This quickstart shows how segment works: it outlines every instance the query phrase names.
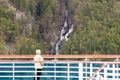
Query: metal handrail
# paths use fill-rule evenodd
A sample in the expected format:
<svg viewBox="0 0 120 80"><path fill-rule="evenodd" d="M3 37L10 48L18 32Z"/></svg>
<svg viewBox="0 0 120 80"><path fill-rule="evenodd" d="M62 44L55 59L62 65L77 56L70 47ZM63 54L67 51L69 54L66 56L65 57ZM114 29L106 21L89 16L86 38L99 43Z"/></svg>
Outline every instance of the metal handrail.
<svg viewBox="0 0 120 80"><path fill-rule="evenodd" d="M93 59L113 59L120 58L120 55L103 55L97 54L95 55L41 55L46 59L51 59L55 58L60 59L82 59L86 58ZM25 60L29 59L32 60L35 55L0 55L0 60L4 60L11 59L16 60L16 59L21 60L24 59L22 60L26 59Z"/></svg>

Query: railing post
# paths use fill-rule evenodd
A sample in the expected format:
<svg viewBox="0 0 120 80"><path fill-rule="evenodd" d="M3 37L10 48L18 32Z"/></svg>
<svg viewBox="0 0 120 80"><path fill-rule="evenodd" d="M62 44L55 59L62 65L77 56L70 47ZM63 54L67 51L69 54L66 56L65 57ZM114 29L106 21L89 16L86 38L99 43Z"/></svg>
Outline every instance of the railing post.
<svg viewBox="0 0 120 80"><path fill-rule="evenodd" d="M119 80L119 77L118 70L119 72L118 68L118 64L116 64L117 70L117 80Z"/></svg>
<svg viewBox="0 0 120 80"><path fill-rule="evenodd" d="M68 72L66 73L68 73L67 78L67 80L70 80L70 63L68 63L68 67L67 68Z"/></svg>
<svg viewBox="0 0 120 80"><path fill-rule="evenodd" d="M99 72L97 72L96 77L97 80L99 80L100 77Z"/></svg>
<svg viewBox="0 0 120 80"><path fill-rule="evenodd" d="M87 80L88 76L87 75L88 73L87 68L88 70L87 63L87 59L85 65L85 70L86 76L85 76Z"/></svg>
<svg viewBox="0 0 120 80"><path fill-rule="evenodd" d="M104 69L104 80L107 80L107 72L108 66L106 64L106 67Z"/></svg>
<svg viewBox="0 0 120 80"><path fill-rule="evenodd" d="M113 80L115 80L115 64L111 64L113 65L112 67L113 75L112 73L113 77Z"/></svg>
<svg viewBox="0 0 120 80"><path fill-rule="evenodd" d="M79 63L79 80L83 80L83 68L82 63Z"/></svg>
<svg viewBox="0 0 120 80"><path fill-rule="evenodd" d="M35 67L35 80L37 80L37 69Z"/></svg>
<svg viewBox="0 0 120 80"><path fill-rule="evenodd" d="M56 80L56 60L54 63L54 80Z"/></svg>
<svg viewBox="0 0 120 80"><path fill-rule="evenodd" d="M12 65L13 63L13 73L12 71L13 75L13 80L15 80L15 63L13 61Z"/></svg>
<svg viewBox="0 0 120 80"><path fill-rule="evenodd" d="M90 76L92 76L93 70L92 64L94 63L90 63Z"/></svg>

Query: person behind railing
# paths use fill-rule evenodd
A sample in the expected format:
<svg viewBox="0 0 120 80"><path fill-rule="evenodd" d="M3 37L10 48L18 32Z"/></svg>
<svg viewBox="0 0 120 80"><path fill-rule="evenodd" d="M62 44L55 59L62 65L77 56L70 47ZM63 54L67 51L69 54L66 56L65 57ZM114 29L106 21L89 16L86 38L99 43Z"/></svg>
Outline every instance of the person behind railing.
<svg viewBox="0 0 120 80"><path fill-rule="evenodd" d="M37 49L36 51L36 55L34 56L34 60L35 70L38 72L34 73L38 75L36 76L35 76L34 80L40 80L41 72L43 68L43 63L44 59L41 55L41 50Z"/></svg>

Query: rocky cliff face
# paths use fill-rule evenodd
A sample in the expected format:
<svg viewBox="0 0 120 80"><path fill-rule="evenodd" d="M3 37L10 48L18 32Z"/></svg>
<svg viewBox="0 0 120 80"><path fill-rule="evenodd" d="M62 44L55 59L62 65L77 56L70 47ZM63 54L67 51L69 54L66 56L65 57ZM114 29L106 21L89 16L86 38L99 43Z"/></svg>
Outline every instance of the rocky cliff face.
<svg viewBox="0 0 120 80"><path fill-rule="evenodd" d="M8 10L13 12L14 16L14 21L17 21L19 23L23 22L24 19L24 24L18 24L23 26L21 26L22 28L22 34L20 35L25 34L27 33L28 36L32 31L32 28L35 22L35 21L34 17L30 14L29 15L26 11L22 11L18 8L16 8L15 3L14 5L11 1L10 3L10 0L0 0L1 8L4 7ZM14 46L15 48L15 43L11 43L11 41L9 42L8 40L6 43L6 48L9 54L11 54L15 52Z"/></svg>
<svg viewBox="0 0 120 80"><path fill-rule="evenodd" d="M6 48L8 49L8 53L10 53L10 54L15 52L16 54L16 49L13 48L18 44L16 44L19 38L24 36L24 37L32 39L34 39L34 41L39 43L44 42L39 46L44 46L44 51L48 52L46 53L51 53L55 52L52 50L54 50L57 39L60 35L61 30L64 24L64 20L65 16L66 6L68 9L68 2L66 3L67 0L66 1L62 0L53 0L52 2L48 0L44 0L44 1L39 0L31 1L31 4L30 1L25 1L21 0L17 2L14 0L0 0L0 5L1 3L3 8L4 7L12 11L14 15L14 21L17 21L20 26L21 30L19 34L15 34L18 36L16 37L15 38L15 43L12 43L9 41L6 42ZM22 5L26 3L27 6L28 5L27 8L23 8L24 5ZM70 19L68 22L70 23ZM29 5L27 4L29 3Z"/></svg>

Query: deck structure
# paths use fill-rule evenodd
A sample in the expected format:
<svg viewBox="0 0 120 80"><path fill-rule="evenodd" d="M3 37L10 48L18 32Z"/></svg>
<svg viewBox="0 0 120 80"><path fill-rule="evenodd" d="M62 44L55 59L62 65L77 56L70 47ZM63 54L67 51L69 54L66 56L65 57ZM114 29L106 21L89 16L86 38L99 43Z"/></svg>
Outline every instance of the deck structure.
<svg viewBox="0 0 120 80"><path fill-rule="evenodd" d="M41 55L45 58L44 65L44 69L42 72L43 75L41 76L42 80L46 80L50 79L51 80L100 80L100 78L101 76L103 80L120 80L120 63L119 61L120 55ZM31 80L35 77L36 70L34 70L34 64L33 59L34 55L0 55L0 79L5 80L6 80L6 77L9 80L17 80L18 78L22 80L24 80L24 78ZM5 74L11 74L9 75L3 75ZM109 61L104 61L107 60ZM30 65L25 65L28 64ZM7 70L8 69L10 70ZM28 70L25 70L26 69Z"/></svg>

